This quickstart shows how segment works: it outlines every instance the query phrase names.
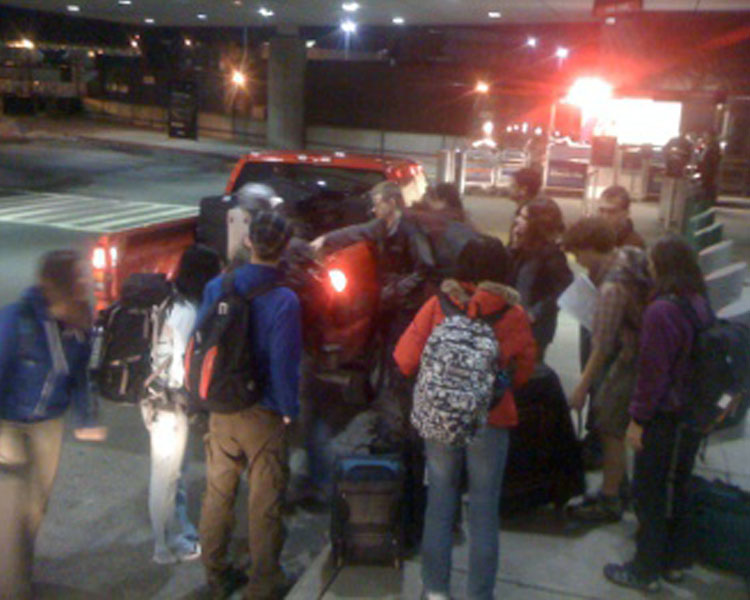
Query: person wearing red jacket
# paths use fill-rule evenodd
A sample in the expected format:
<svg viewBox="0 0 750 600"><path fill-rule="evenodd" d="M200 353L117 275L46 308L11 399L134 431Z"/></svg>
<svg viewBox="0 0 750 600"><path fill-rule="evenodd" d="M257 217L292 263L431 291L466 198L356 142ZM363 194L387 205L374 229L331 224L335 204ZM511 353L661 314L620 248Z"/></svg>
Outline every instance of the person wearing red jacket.
<svg viewBox="0 0 750 600"><path fill-rule="evenodd" d="M422 544L422 576L425 598L439 600L449 598L453 519L460 492L461 472L466 461L469 483L469 533L470 545L469 556L468 597L474 600L492 599L499 558L499 507L503 475L509 444L509 429L519 422L512 390L526 383L533 373L537 350L529 320L514 289L487 278L497 278L508 271L507 255L499 262L496 250L490 251L486 240L471 240L462 251L457 263L456 278L444 280L440 290L471 317L495 313L510 303L511 307L493 327L500 345L500 367L512 373L512 386L489 413L487 423L467 447L453 446L432 440L425 440L429 488ZM419 367L421 355L432 329L445 319L438 296L433 296L424 304L400 339L394 351L394 358L401 371L407 376L414 375Z"/></svg>

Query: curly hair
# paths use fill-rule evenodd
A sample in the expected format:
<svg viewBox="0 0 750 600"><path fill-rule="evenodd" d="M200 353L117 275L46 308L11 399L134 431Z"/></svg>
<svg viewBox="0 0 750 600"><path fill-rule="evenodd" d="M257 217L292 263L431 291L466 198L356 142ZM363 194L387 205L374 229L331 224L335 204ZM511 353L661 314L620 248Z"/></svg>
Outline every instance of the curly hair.
<svg viewBox="0 0 750 600"><path fill-rule="evenodd" d="M602 253L607 253L613 250L616 244L616 237L614 229L608 221L600 217L587 217L581 219L572 225L565 231L562 242L563 248L567 251L573 252L577 250L593 250Z"/></svg>

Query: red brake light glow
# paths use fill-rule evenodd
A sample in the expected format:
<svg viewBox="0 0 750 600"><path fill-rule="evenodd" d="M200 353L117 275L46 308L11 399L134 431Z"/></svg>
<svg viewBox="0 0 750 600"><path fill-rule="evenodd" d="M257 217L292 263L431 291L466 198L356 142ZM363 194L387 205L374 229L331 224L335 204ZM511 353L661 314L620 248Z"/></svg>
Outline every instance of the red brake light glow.
<svg viewBox="0 0 750 600"><path fill-rule="evenodd" d="M332 286L335 291L339 293L344 291L347 285L347 279L345 274L340 269L334 269L329 271L328 275Z"/></svg>
<svg viewBox="0 0 750 600"><path fill-rule="evenodd" d="M106 268L106 255L104 247L95 247L92 258L92 264L94 269L102 270Z"/></svg>

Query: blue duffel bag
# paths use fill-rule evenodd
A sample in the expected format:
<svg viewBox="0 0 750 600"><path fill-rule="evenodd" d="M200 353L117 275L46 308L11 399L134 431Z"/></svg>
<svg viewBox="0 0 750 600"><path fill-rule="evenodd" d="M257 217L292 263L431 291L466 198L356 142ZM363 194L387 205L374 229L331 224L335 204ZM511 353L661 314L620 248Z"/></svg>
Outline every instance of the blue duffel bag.
<svg viewBox="0 0 750 600"><path fill-rule="evenodd" d="M695 475L692 479L692 490L694 531L697 554L703 563L748 577L750 577L750 493L736 486L718 480L710 481Z"/></svg>

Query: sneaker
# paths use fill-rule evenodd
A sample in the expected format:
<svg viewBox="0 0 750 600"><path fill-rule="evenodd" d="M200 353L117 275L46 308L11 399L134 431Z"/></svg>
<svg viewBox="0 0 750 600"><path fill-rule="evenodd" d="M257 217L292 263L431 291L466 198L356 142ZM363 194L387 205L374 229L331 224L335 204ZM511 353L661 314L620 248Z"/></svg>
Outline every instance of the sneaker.
<svg viewBox="0 0 750 600"><path fill-rule="evenodd" d="M643 592L650 593L654 593L660 591L661 585L658 579L647 580L638 576L634 571L631 563L619 564L610 563L606 565L603 569L604 576L611 582L621 586L636 589Z"/></svg>
<svg viewBox="0 0 750 600"><path fill-rule="evenodd" d="M178 558L172 551L167 548L162 549L155 549L152 559L153 562L160 565L170 565L178 563Z"/></svg>
<svg viewBox="0 0 750 600"><path fill-rule="evenodd" d="M678 584L684 582L685 578L685 571L682 569L666 569L661 574L662 578L669 583L674 584Z"/></svg>
<svg viewBox="0 0 750 600"><path fill-rule="evenodd" d="M595 496L588 496L579 504L569 508L568 513L571 518L584 522L591 523L613 523L622 520L623 509L622 502L619 497L610 497L605 495L600 492Z"/></svg>
<svg viewBox="0 0 750 600"><path fill-rule="evenodd" d="M172 547L172 551L176 557L180 562L184 562L198 559L201 555L201 546L199 542L191 540L187 538L179 537Z"/></svg>
<svg viewBox="0 0 750 600"><path fill-rule="evenodd" d="M211 600L227 600L237 590L241 588L248 583L248 576L242 570L231 568L220 574L211 574L208 578L208 584Z"/></svg>

